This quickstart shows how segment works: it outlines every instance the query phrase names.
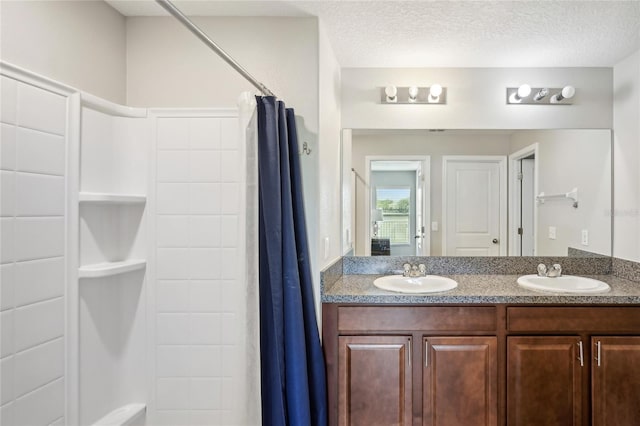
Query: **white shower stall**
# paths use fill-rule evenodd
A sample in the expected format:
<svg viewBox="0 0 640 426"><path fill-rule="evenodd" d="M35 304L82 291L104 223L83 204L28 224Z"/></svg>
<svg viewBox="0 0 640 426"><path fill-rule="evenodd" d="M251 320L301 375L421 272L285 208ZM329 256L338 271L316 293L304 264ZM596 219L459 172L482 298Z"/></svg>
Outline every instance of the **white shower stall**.
<svg viewBox="0 0 640 426"><path fill-rule="evenodd" d="M124 425L190 425L247 424L245 405L247 356L245 262L246 182L244 134L236 109L172 109L132 108L112 103L11 65L2 62L1 229L1 364L0 424L10 426L119 424Z"/></svg>

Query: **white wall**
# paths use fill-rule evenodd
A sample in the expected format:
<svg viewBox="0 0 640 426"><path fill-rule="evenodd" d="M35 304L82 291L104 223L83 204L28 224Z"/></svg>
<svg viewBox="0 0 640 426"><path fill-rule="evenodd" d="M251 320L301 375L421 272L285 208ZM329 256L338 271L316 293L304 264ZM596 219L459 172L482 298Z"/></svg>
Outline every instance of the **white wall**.
<svg viewBox="0 0 640 426"><path fill-rule="evenodd" d="M1 262L0 364L1 376L0 399L0 422L4 425L27 426L44 426L64 423L65 405L65 257L67 248L65 242L67 123L67 98L2 76L1 157L1 203L0 208Z"/></svg>
<svg viewBox="0 0 640 426"><path fill-rule="evenodd" d="M319 140L317 151L319 195L318 200L318 254L320 270L341 255L341 191L339 191L341 179L341 129L340 68L321 22L319 28ZM313 221L309 227L313 230ZM325 244L329 245L325 253Z"/></svg>
<svg viewBox="0 0 640 426"><path fill-rule="evenodd" d="M245 202L241 196L246 181L240 156L245 154L239 145L239 127L237 117L217 118L215 113L199 116L193 112L185 111L172 117L168 112L154 120L154 190L151 198L154 226L155 311L152 316L156 329L156 341L150 352L154 364L148 425L237 425L245 410L241 392L245 366L243 341L245 333L245 316L239 309L243 306L242 281L245 257L240 239Z"/></svg>
<svg viewBox="0 0 640 426"><path fill-rule="evenodd" d="M442 155L508 155L509 149L509 134L505 132L454 132L432 133L425 130L417 131L353 131L352 142L352 164L357 173L367 180L365 159L366 155L430 155L431 159L430 172L430 221L442 224ZM364 238L367 224L362 220L365 209L366 197L371 188L360 180L356 178L357 190L356 208L358 213L356 224L356 255L364 255L366 242ZM441 231L429 231L431 224L425 224L427 236L431 233L430 251L433 256L442 255L441 245L442 235Z"/></svg>
<svg viewBox="0 0 640 426"><path fill-rule="evenodd" d="M640 261L640 50L614 66L614 102L613 106L614 122L614 217L614 256L630 260Z"/></svg>
<svg viewBox="0 0 640 426"><path fill-rule="evenodd" d="M511 154L534 143L539 143L539 149L536 161L538 176L538 192L549 194L567 193L575 187L578 187L579 207L574 209L570 200L552 200L536 205L538 230L536 234L537 254L548 256L567 256L567 246L605 255L611 255L611 131L607 129L568 130L528 131L514 132L511 138ZM584 229L589 232L588 245L581 245L581 231ZM556 238L551 240L548 236L548 226L556 227Z"/></svg>
<svg viewBox="0 0 640 426"><path fill-rule="evenodd" d="M433 128L456 129L506 129L579 128L611 128L613 124L612 117L612 69L608 68L379 68L348 68L342 70L342 124L344 128L365 129L416 129ZM525 82L533 86L561 87L570 84L577 88L573 106L538 106L506 105L506 87L516 87ZM380 103L380 87L392 84L398 86L422 85L429 86L435 82L447 87L447 105L389 105Z"/></svg>
<svg viewBox="0 0 640 426"><path fill-rule="evenodd" d="M2 60L115 102L124 103L126 86L126 35L125 18L118 12L102 1L4 1L0 2L0 56Z"/></svg>

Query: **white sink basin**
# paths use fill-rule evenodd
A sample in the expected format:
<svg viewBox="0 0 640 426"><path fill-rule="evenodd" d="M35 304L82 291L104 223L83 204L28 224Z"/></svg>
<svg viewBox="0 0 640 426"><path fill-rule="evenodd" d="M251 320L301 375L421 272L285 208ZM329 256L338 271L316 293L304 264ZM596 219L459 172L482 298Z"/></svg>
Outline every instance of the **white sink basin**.
<svg viewBox="0 0 640 426"><path fill-rule="evenodd" d="M448 291L457 287L458 283L456 281L449 278L433 275L429 275L421 277L405 277L401 275L391 275L382 277L374 280L374 285L379 288L385 290L403 293L427 293Z"/></svg>
<svg viewBox="0 0 640 426"><path fill-rule="evenodd" d="M526 275L518 278L517 283L522 287L535 291L561 293L601 293L610 291L610 286L602 281L584 277L565 275L555 278L541 277L537 275Z"/></svg>

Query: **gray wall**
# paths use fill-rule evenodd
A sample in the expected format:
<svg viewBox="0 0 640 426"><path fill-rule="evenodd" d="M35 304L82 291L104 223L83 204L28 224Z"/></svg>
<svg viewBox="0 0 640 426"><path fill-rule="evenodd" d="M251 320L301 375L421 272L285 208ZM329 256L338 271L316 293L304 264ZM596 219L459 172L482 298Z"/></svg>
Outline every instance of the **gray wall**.
<svg viewBox="0 0 640 426"><path fill-rule="evenodd" d="M102 1L4 1L0 3L0 19L1 59L8 62L79 89L118 103L126 103L126 36L125 17Z"/></svg>

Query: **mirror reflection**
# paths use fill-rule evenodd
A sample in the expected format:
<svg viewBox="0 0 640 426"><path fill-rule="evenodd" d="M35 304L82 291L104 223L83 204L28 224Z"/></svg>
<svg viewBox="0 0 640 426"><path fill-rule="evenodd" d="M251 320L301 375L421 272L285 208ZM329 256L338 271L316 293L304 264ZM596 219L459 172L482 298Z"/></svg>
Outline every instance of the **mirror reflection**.
<svg viewBox="0 0 640 426"><path fill-rule="evenodd" d="M520 130L357 130L345 129L343 135L343 251L346 255L369 256L582 256L611 255L611 131L606 129Z"/></svg>

